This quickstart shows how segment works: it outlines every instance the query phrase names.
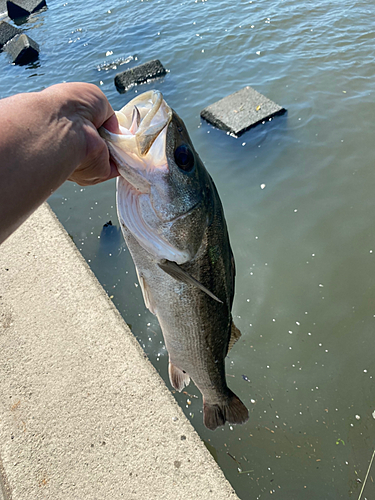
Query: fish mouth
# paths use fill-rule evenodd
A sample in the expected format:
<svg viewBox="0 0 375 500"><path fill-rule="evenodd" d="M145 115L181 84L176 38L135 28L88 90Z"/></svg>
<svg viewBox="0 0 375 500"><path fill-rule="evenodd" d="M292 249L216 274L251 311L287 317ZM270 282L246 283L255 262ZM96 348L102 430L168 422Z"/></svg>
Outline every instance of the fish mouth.
<svg viewBox="0 0 375 500"><path fill-rule="evenodd" d="M106 142L111 156L116 165L121 176L127 181L140 193L149 193L151 184L148 179L150 173L156 170L168 170L168 162L166 156L166 137L167 127L172 118L172 109L166 104L160 91L153 90L144 93L134 98L120 110L116 114L119 124L120 134L111 133L102 126L98 131Z"/></svg>

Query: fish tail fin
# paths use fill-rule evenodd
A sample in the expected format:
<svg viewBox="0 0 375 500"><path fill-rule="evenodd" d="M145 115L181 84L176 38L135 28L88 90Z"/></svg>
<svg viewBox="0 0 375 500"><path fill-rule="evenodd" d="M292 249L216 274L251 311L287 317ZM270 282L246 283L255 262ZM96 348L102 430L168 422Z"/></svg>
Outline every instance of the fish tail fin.
<svg viewBox="0 0 375 500"><path fill-rule="evenodd" d="M215 404L209 404L204 401L203 408L203 420L204 424L208 429L213 430L220 426L224 425L226 421L231 424L242 424L246 422L249 417L247 408L237 396L233 392L229 390L228 398L225 403Z"/></svg>
<svg viewBox="0 0 375 500"><path fill-rule="evenodd" d="M168 373L169 371L169 376L171 384L177 391L181 392L184 387L189 385L190 381L190 377L187 373L176 366L170 362L169 361Z"/></svg>

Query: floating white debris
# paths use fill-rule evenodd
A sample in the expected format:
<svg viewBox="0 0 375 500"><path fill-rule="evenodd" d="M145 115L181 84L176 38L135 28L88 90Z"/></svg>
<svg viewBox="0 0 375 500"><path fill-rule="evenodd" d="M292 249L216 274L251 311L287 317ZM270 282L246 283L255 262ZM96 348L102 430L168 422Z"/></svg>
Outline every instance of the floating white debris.
<svg viewBox="0 0 375 500"><path fill-rule="evenodd" d="M361 416L360 418L360 415L355 415L355 418L358 420L360 420Z"/></svg>
<svg viewBox="0 0 375 500"><path fill-rule="evenodd" d="M108 56L113 55L113 51L107 51L105 55Z"/></svg>
<svg viewBox="0 0 375 500"><path fill-rule="evenodd" d="M256 53L259 57L261 53L262 52L258 51Z"/></svg>
<svg viewBox="0 0 375 500"><path fill-rule="evenodd" d="M375 420L375 410L372 414L372 416Z"/></svg>
<svg viewBox="0 0 375 500"><path fill-rule="evenodd" d="M263 184L260 185L260 188L263 190L266 186L267 185L263 183Z"/></svg>

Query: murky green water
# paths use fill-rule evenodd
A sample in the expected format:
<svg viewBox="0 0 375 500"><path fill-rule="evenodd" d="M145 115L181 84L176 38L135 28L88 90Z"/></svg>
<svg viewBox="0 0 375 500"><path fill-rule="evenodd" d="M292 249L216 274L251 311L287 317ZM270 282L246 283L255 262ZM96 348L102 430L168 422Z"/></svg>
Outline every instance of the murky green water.
<svg viewBox="0 0 375 500"><path fill-rule="evenodd" d="M281 499L358 499L375 445L375 195L374 133L375 111L375 5L370 2L289 1L140 1L76 2L50 2L48 11L33 17L25 27L41 46L41 60L31 67L15 67L8 64L5 54L0 55L0 96L36 89L61 81L87 80L100 85L116 110L138 92L157 87L186 122L194 144L216 182L225 210L238 271L234 315L243 335L227 360L228 384L251 409L247 425L211 432L203 427L199 392L192 386L176 398L243 500L275 497ZM161 374L167 381L167 356L156 319L145 309L129 254L117 229L101 231L103 224L110 220L116 225L114 182L86 189L67 182L49 202ZM236 140L200 121L199 112L205 106L248 84L288 109L288 114L258 127ZM170 71L165 78L119 96L112 80L119 70L158 57ZM375 469L371 469L361 500L375 498Z"/></svg>

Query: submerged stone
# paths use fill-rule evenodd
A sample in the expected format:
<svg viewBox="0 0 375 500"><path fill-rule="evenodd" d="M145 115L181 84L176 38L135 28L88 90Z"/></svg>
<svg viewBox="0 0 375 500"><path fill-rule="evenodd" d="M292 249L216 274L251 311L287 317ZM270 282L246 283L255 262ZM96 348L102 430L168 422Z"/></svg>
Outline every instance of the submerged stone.
<svg viewBox="0 0 375 500"><path fill-rule="evenodd" d="M0 50L2 49L4 45L17 35L22 33L22 30L13 26L8 23L4 21L0 21Z"/></svg>
<svg viewBox="0 0 375 500"><path fill-rule="evenodd" d="M120 93L124 93L130 88L135 85L146 82L152 79L164 76L166 74L166 70L163 66L159 60L153 60L129 69L128 69L123 72L116 75L115 80L115 85L117 89Z"/></svg>
<svg viewBox="0 0 375 500"><path fill-rule="evenodd" d="M23 65L34 61L38 58L39 54L39 47L37 43L25 34L21 34L11 39L6 45L3 49L12 57L12 62L16 64Z"/></svg>
<svg viewBox="0 0 375 500"><path fill-rule="evenodd" d="M42 8L47 6L46 1L44 0L7 0L7 4L8 16L12 19L16 19L29 16L30 14L42 9Z"/></svg>
<svg viewBox="0 0 375 500"><path fill-rule="evenodd" d="M231 133L236 136L239 136L249 129L264 121L273 117L273 116L285 113L286 109L280 106L256 91L248 86L226 97L207 107L200 113L201 117L216 127Z"/></svg>

